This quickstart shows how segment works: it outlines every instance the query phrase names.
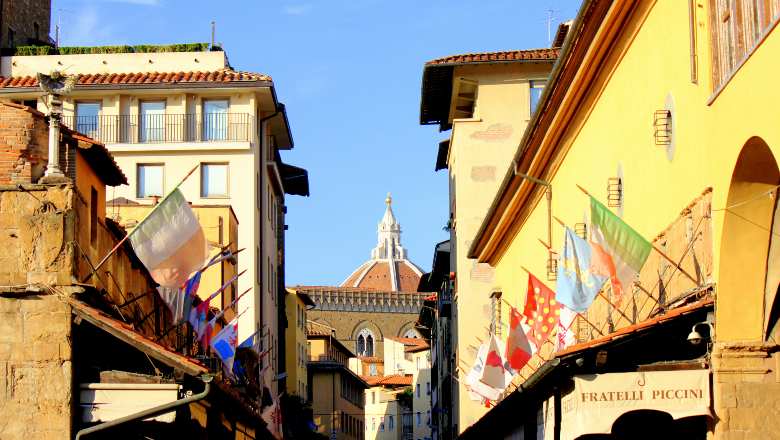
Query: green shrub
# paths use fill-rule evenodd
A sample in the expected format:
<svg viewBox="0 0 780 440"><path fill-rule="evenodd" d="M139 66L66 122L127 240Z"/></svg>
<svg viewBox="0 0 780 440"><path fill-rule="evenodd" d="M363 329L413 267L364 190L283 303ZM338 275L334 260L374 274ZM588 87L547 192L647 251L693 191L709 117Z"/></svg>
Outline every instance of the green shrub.
<svg viewBox="0 0 780 440"><path fill-rule="evenodd" d="M15 48L14 54L18 56L28 56L49 55L55 53L53 47L49 46L40 46L30 45L28 46L19 46Z"/></svg>
<svg viewBox="0 0 780 440"><path fill-rule="evenodd" d="M104 54L125 53L129 53L133 50L132 46L124 45L118 45L114 46L92 46L82 47L78 46L70 47L62 47L58 48L59 54L63 55L86 54Z"/></svg>

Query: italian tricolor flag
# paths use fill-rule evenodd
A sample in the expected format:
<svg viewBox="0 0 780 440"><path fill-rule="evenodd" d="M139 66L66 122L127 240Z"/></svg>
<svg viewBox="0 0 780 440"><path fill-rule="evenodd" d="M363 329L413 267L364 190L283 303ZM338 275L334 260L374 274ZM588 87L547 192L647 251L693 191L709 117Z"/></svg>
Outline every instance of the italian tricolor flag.
<svg viewBox="0 0 780 440"><path fill-rule="evenodd" d="M190 206L178 188L164 198L130 233L129 239L136 254L149 271L153 279L163 287L179 288L187 281L189 274L201 268L208 256L208 249L202 228Z"/></svg>
<svg viewBox="0 0 780 440"><path fill-rule="evenodd" d="M643 266L652 248L652 244L643 237L601 203L591 196L590 200L591 208L591 228L590 237L592 252L591 268L594 273L609 277L612 285L612 290L616 300L620 302L621 297Z"/></svg>

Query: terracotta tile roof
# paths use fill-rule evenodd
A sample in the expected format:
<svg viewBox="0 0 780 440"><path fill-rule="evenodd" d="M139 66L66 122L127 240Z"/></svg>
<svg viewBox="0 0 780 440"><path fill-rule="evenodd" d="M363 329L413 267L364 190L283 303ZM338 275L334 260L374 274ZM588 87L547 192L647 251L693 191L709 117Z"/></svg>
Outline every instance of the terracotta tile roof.
<svg viewBox="0 0 780 440"><path fill-rule="evenodd" d="M426 66L434 65L457 64L505 62L536 60L556 60L559 54L559 48L542 48L540 49L534 49L477 53L473 53L454 55L436 59L427 62Z"/></svg>
<svg viewBox="0 0 780 440"><path fill-rule="evenodd" d="M664 314L618 330L605 336L581 343L573 345L556 353L555 356L560 357L587 349L603 345L617 339L642 331L669 320L700 310L713 304L714 298L706 298L688 305L669 310Z"/></svg>
<svg viewBox="0 0 780 440"><path fill-rule="evenodd" d="M394 374L396 375L380 376L361 376L362 379L371 386L377 386L381 385L388 386L412 386L413 376L411 375L402 375Z"/></svg>
<svg viewBox="0 0 780 440"><path fill-rule="evenodd" d="M303 286L299 285L289 287L289 289L299 292L315 293L320 292L333 292L356 293L379 293L392 292L390 291L381 289L366 287L333 286ZM396 291L391 293L398 294L420 295L420 293L415 290L411 290L409 291Z"/></svg>
<svg viewBox="0 0 780 440"><path fill-rule="evenodd" d="M307 336L331 336L333 329L323 324L311 321L307 321L306 326L306 332Z"/></svg>
<svg viewBox="0 0 780 440"><path fill-rule="evenodd" d="M367 363L382 363L384 362L383 358L376 357L362 356L358 356L358 357L362 362Z"/></svg>
<svg viewBox="0 0 780 440"><path fill-rule="evenodd" d="M171 367L175 368L193 376L197 376L208 372L207 368L197 360L177 353L140 334L129 324L119 321L96 309L76 299L68 298L68 302L72 307L72 312L98 328Z"/></svg>
<svg viewBox="0 0 780 440"><path fill-rule="evenodd" d="M396 291L393 287L392 276L389 264L386 260L370 260L360 266L342 283L341 287L351 287L381 291ZM394 260L398 291L416 292L422 273L419 269L412 267L412 263L404 259L404 260Z"/></svg>
<svg viewBox="0 0 780 440"><path fill-rule="evenodd" d="M127 85L178 84L211 83L236 83L266 81L272 81L271 77L264 74L223 69L224 70L202 72L198 71L178 72L153 72L97 74L79 74L77 86L110 85L122 86ZM0 88L38 88L37 76L22 76L20 77L0 77Z"/></svg>
<svg viewBox="0 0 780 440"><path fill-rule="evenodd" d="M385 337L386 340L391 340L402 343L405 347L405 351L417 351L426 349L430 348L429 344L423 339L418 338L396 337Z"/></svg>

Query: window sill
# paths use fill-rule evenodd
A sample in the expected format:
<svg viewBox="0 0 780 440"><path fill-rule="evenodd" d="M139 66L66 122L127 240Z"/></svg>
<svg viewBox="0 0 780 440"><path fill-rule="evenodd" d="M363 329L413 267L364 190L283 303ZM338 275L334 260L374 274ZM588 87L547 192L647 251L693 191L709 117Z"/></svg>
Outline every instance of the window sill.
<svg viewBox="0 0 780 440"><path fill-rule="evenodd" d="M480 122L482 122L482 118L456 118L452 120L452 124L459 123Z"/></svg>
<svg viewBox="0 0 780 440"><path fill-rule="evenodd" d="M238 141L234 142L226 141L205 141L201 142L162 143L107 143L106 146L110 153L136 153L146 151L153 151L157 152L164 151L222 151L251 150L252 142L246 141Z"/></svg>

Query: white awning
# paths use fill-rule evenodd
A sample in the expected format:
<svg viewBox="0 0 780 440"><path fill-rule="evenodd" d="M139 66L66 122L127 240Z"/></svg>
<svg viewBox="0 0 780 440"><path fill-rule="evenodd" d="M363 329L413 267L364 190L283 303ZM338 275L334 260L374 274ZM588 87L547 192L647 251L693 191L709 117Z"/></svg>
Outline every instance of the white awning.
<svg viewBox="0 0 780 440"><path fill-rule="evenodd" d="M180 385L174 383L170 384L135 384L113 383L81 383L80 388L80 404L83 422L103 422L110 421L175 401L179 398ZM175 421L176 412L174 411L148 419L170 423Z"/></svg>
<svg viewBox="0 0 780 440"><path fill-rule="evenodd" d="M575 389L562 398L561 440L574 439L584 434L610 434L614 423L623 414L636 410L655 410L669 413L674 419L702 415L710 415L710 389L709 370L685 370L681 371L662 371L574 376Z"/></svg>

